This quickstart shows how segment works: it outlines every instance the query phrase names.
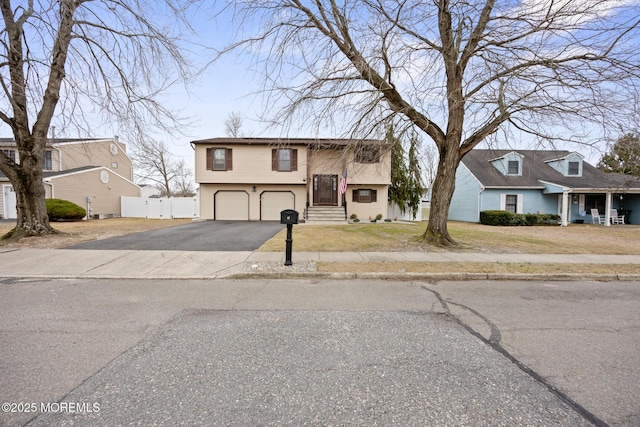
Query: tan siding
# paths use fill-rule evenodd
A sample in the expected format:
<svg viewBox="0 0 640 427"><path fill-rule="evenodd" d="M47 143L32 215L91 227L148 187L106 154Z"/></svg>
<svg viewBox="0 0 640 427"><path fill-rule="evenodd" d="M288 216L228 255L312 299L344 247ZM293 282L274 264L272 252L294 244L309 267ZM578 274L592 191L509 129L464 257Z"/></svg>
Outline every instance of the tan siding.
<svg viewBox="0 0 640 427"><path fill-rule="evenodd" d="M49 149L52 153L52 171L61 171L60 155L60 151L58 149L51 147L47 146L46 150L47 149Z"/></svg>
<svg viewBox="0 0 640 427"><path fill-rule="evenodd" d="M346 164L348 175L348 184L382 184L386 185L390 184L390 154L387 152L382 155L379 162L370 164L362 163L355 163L352 152L342 152L334 150L310 150L310 176L317 174L326 174L341 175Z"/></svg>
<svg viewBox="0 0 640 427"><path fill-rule="evenodd" d="M108 168L133 182L132 162L126 154L126 147L121 143L110 140L100 140L75 143L69 143L59 144L59 148L61 152L62 170L67 170L80 167L89 166L103 166ZM117 150L115 155L111 152L111 144L116 144ZM117 168L112 164L117 163Z"/></svg>
<svg viewBox="0 0 640 427"><path fill-rule="evenodd" d="M377 214L382 214L384 219L386 218L387 212L388 187L385 185L356 185L350 187L346 193L347 207L347 215L348 217L355 213L362 221L367 221L375 218ZM363 203L353 202L352 191L360 188L364 188L377 190L376 202L370 203Z"/></svg>
<svg viewBox="0 0 640 427"><path fill-rule="evenodd" d="M214 171L206 170L206 149L214 146L197 145L195 157L195 178L197 183L222 183L231 184L235 183L250 184L300 184L305 182L307 165L306 147L292 147L298 149L298 170L291 172L280 172L271 170L271 146L265 145L248 146L230 145L223 146L233 150L233 168L229 171Z"/></svg>
<svg viewBox="0 0 640 427"><path fill-rule="evenodd" d="M126 196L137 197L139 194L139 188L135 185L112 172L108 171L108 182L104 184L101 180L101 174L105 169L94 170L56 177L50 179L53 186L53 197L70 201L86 209L88 208L87 197L91 197L92 201L91 203L92 215L109 215L120 216L120 196Z"/></svg>
<svg viewBox="0 0 640 427"><path fill-rule="evenodd" d="M231 190L248 192L249 198L249 220L254 221L260 220L260 197L264 192L275 191L291 191L294 195L296 205L292 208L299 212L301 217L305 208L307 199L306 196L306 185L266 185L260 184L256 185L256 191L253 191L253 185L217 184L200 184L200 219L214 219L214 194L218 191L224 190L227 191Z"/></svg>

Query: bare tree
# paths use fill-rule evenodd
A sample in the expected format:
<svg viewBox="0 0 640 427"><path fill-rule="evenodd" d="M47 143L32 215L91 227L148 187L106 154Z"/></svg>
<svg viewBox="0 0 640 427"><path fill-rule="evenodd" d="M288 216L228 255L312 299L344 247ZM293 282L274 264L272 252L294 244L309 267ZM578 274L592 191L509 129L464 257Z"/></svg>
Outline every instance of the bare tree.
<svg viewBox="0 0 640 427"><path fill-rule="evenodd" d="M170 151L169 147L165 142L147 139L143 139L135 143L132 158L137 169L136 175L143 181L150 181L156 184L161 190L162 194L168 197L172 197L174 188L178 187L179 192L183 193L186 188L191 177L191 171L186 165L184 159L177 159Z"/></svg>
<svg viewBox="0 0 640 427"><path fill-rule="evenodd" d="M195 195L194 182L192 171L186 164L185 159L179 159L177 167L178 173L175 178L173 188L173 195L179 197L191 197Z"/></svg>
<svg viewBox="0 0 640 427"><path fill-rule="evenodd" d="M255 67L264 66L267 106L285 105L273 116L293 122L299 118L306 123L313 118L319 130L332 120L349 124L348 133L356 137L374 133L393 116L427 134L437 147L439 161L435 180L432 187L432 201L428 227L423 236L426 240L446 245L454 243L446 229L449 204L454 191L456 169L465 154L499 130L529 134L546 143L587 142L585 137L609 123L623 121L629 109L629 96L637 96L640 61L638 37L640 14L637 2L601 0L548 0L516 2L508 0L319 0L312 2L297 0L266 1L246 0L230 4L234 16L246 24L260 22L260 33L246 32L223 52L241 51L255 57ZM245 25L248 32L258 27Z"/></svg>
<svg viewBox="0 0 640 427"><path fill-rule="evenodd" d="M229 137L233 138L237 138L241 137L241 130L243 122L243 119L240 113L232 111L233 112L229 113L224 122L225 126L225 134Z"/></svg>
<svg viewBox="0 0 640 427"><path fill-rule="evenodd" d="M178 1L112 0L95 1L81 0L18 1L12 5L11 0L0 0L0 7L4 25L0 32L0 84L3 95L0 99L0 123L10 128L16 142L19 161L14 162L0 152L0 169L9 179L15 189L17 202L17 226L5 238L39 235L56 232L49 223L45 205L45 192L42 180L42 165L48 131L54 118L62 129L90 130L92 113L97 110L102 118L129 128L132 134L148 132L152 129L175 130L181 123L179 118L159 102L162 91L180 81L187 81L192 69L184 54L185 43L178 37L179 32L186 34L190 28L187 13L196 2L189 0Z"/></svg>

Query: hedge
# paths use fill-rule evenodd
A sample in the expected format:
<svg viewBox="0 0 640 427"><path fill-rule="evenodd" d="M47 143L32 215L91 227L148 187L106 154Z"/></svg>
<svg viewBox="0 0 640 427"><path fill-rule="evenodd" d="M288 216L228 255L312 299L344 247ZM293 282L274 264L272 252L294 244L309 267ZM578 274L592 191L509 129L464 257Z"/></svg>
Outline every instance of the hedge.
<svg viewBox="0 0 640 427"><path fill-rule="evenodd" d="M86 210L83 208L69 201L60 199L46 199L46 207L49 221L75 221L80 220L86 216Z"/></svg>
<svg viewBox="0 0 640 427"><path fill-rule="evenodd" d="M499 226L521 226L544 225L556 225L560 220L560 216L555 214L536 214L532 213L522 214L517 214L500 210L489 210L480 212L480 224Z"/></svg>

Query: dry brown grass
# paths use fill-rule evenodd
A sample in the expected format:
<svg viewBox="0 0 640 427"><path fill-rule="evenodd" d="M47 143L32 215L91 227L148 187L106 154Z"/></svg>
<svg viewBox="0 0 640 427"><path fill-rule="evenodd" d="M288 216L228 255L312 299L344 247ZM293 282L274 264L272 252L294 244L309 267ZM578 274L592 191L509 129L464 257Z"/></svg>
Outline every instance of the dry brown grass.
<svg viewBox="0 0 640 427"><path fill-rule="evenodd" d="M402 273L406 272L415 273L508 273L531 274L613 274L640 274L640 265L634 264L573 264L551 263L517 263L443 262L383 262L318 263L318 271L325 272L371 272Z"/></svg>
<svg viewBox="0 0 640 427"><path fill-rule="evenodd" d="M571 225L567 227L551 226L516 227L497 227L471 223L449 222L449 229L451 236L460 243L458 247L446 249L429 245L419 241L420 236L426 228L426 222L415 224L381 222L337 225L298 225L293 228L294 250L302 252L321 252L364 251L396 252L403 251L430 252L452 251L502 253L615 254L640 254L640 225L620 225L608 227L596 225ZM284 229L261 247L259 251L281 251L285 237Z"/></svg>
<svg viewBox="0 0 640 427"><path fill-rule="evenodd" d="M87 241L101 239L138 232L174 226L192 222L192 219L175 219L171 220L128 218L113 218L107 219L71 222L56 222L51 225L62 233L39 237L23 238L16 242L0 242L0 248L59 248ZM0 236L4 235L14 227L15 223L0 223Z"/></svg>

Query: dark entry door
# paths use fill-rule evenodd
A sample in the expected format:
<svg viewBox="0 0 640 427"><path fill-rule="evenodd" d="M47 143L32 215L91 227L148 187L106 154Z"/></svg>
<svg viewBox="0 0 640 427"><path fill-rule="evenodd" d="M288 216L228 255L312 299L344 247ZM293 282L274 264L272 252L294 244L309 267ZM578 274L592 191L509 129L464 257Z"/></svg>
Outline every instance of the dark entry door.
<svg viewBox="0 0 640 427"><path fill-rule="evenodd" d="M313 201L314 205L337 206L337 189L338 175L314 175L313 180Z"/></svg>

